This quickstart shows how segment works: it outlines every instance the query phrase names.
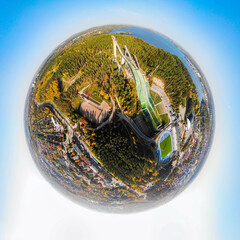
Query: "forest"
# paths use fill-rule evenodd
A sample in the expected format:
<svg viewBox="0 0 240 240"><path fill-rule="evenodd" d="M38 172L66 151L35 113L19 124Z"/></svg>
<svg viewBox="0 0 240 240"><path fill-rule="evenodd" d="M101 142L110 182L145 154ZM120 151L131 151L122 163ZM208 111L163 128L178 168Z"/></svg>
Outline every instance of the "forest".
<svg viewBox="0 0 240 240"><path fill-rule="evenodd" d="M136 92L136 88L134 82L126 77L124 73L118 71L117 64L112 60L113 54L113 48L111 35L105 34L94 35L76 42L60 51L52 57L42 69L38 78L33 94L34 99L39 103L50 101L54 102L60 112L68 118L73 125L84 117L79 113L79 107L82 101L79 92L84 88L90 85L95 88L94 91L101 93L107 90L118 106L115 96L118 98L122 109L128 116L132 117L140 113L141 109ZM154 159L154 149L143 144L132 132L128 124L123 121L119 121L115 113L115 115L112 122L93 134L93 126L87 130L89 139L90 147L94 154L111 173L120 179L132 184L141 184L150 180L157 176L156 168ZM187 97L191 97L191 104L190 109L194 106L196 111L199 106L196 89L190 76L187 70L179 59L175 56L163 50L148 44L142 40L131 36L119 35L115 35L120 46L127 45L130 53L136 55L143 72L152 72L158 64L160 66L153 75L160 78L164 81L165 90L175 110L178 111L180 105L185 106Z"/></svg>
<svg viewBox="0 0 240 240"><path fill-rule="evenodd" d="M168 96L174 108L177 113L179 112L179 105L185 106L185 101L188 96L192 98L195 108L199 108L199 103L196 88L187 69L178 57L169 53L164 50L151 45L140 39L132 36L127 36L117 35L116 38L120 46L127 45L130 53L136 55L139 62L141 68L146 72L150 73L159 65L158 69L154 72L153 76L161 79L164 81L165 89L164 89Z"/></svg>
<svg viewBox="0 0 240 240"><path fill-rule="evenodd" d="M147 146L140 142L136 135L131 131L127 124L121 121L118 122L114 121L111 125L108 125L103 128L95 133L94 138L91 139L91 144L93 147L93 151L97 158L99 158L104 166L117 177L123 181L127 182L130 184L139 184L150 179L152 175L156 165L156 161L153 161L154 157L152 148Z"/></svg>
<svg viewBox="0 0 240 240"><path fill-rule="evenodd" d="M64 49L49 60L41 72L35 91L35 99L41 103L47 100L54 101L62 106L63 110L67 108L73 111L78 107L73 104L76 100L77 94L82 85L95 82L98 86L100 91L104 82L111 78L113 84L117 94L120 99L124 109L130 115L137 114L137 97L135 93L135 86L132 82L120 80L124 78L120 74L116 74L117 70L117 66L112 60L113 52L111 35L105 34L100 35L94 35L75 43ZM151 72L159 64L159 68L154 72L154 76L163 79L165 87L165 91L169 97L172 104L176 111L179 112L179 105L185 106L187 97L191 97L195 108L198 109L199 104L196 89L190 76L187 70L179 58L159 48L153 46L136 37L121 35L115 35L117 40L121 46L125 44L131 53L136 55L143 72ZM62 85L57 81L62 78Z"/></svg>

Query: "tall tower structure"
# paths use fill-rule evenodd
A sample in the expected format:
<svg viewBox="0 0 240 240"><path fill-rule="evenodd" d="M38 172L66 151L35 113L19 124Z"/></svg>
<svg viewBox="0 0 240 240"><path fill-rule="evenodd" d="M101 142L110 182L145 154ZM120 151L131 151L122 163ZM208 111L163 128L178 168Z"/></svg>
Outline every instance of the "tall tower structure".
<svg viewBox="0 0 240 240"><path fill-rule="evenodd" d="M117 51L116 46L117 48L116 44L116 40L115 42L113 38L113 44L114 56L116 60L117 56Z"/></svg>

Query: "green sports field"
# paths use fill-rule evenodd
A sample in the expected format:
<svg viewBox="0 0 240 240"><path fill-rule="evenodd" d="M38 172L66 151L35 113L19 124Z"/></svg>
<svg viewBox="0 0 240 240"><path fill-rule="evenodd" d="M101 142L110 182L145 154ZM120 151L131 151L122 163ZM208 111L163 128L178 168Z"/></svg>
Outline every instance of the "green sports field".
<svg viewBox="0 0 240 240"><path fill-rule="evenodd" d="M172 146L171 137L170 135L164 139L160 144L161 154L162 159L166 157L172 150Z"/></svg>

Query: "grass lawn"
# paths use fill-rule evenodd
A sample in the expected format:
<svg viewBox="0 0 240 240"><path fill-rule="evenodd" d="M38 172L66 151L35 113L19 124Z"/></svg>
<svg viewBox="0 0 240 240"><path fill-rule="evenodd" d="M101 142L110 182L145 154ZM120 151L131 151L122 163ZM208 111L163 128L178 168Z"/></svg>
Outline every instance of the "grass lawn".
<svg viewBox="0 0 240 240"><path fill-rule="evenodd" d="M99 93L98 95L94 93L91 97L98 102L101 103L103 99Z"/></svg>
<svg viewBox="0 0 240 240"><path fill-rule="evenodd" d="M150 95L152 99L152 101L153 101L155 105L161 102L162 100L160 96L155 92L151 90L150 91Z"/></svg>
<svg viewBox="0 0 240 240"><path fill-rule="evenodd" d="M158 111L159 114L161 115L167 112L166 111L164 104L163 106L163 103L161 103L156 106L156 107Z"/></svg>
<svg viewBox="0 0 240 240"><path fill-rule="evenodd" d="M85 86L86 85L81 85L80 89L78 90L81 91Z"/></svg>
<svg viewBox="0 0 240 240"><path fill-rule="evenodd" d="M103 100L103 96L100 95L100 89L94 84L92 84L92 85L85 89L84 93L88 95L89 94L92 99L96 101L97 104L100 104Z"/></svg>
<svg viewBox="0 0 240 240"><path fill-rule="evenodd" d="M82 101L84 101L80 98L79 94L78 96L72 99L72 103L73 103L75 109L79 109L79 106Z"/></svg>
<svg viewBox="0 0 240 240"><path fill-rule="evenodd" d="M160 144L161 154L162 158L165 158L172 150L172 144L170 134L168 137L163 140Z"/></svg>
<svg viewBox="0 0 240 240"><path fill-rule="evenodd" d="M160 116L162 120L162 123L163 121L165 125L166 124L170 121L169 120L167 112L166 114L163 114Z"/></svg>

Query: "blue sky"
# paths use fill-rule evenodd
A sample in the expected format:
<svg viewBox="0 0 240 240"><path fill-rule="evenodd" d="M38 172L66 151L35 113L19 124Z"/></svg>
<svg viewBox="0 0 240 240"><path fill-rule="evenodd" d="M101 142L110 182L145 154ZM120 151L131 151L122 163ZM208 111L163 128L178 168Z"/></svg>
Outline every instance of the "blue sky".
<svg viewBox="0 0 240 240"><path fill-rule="evenodd" d="M74 33L87 29L94 26L115 23L132 24L147 27L165 34L174 40L190 53L200 66L207 78L214 97L216 112L216 132L212 150L207 162L187 196L191 196L191 190L194 194L195 189L207 189L208 195L196 195L204 199L208 199L212 207L211 214L204 216L211 218L214 223L214 228L216 239L239 239L238 232L240 217L240 210L239 159L238 148L240 130L239 125L240 116L239 109L240 69L239 65L240 47L240 17L239 13L240 5L239 1L191 1L187 0L179 1L79 1L55 1L21 1L0 1L0 107L1 111L0 126L1 139L0 144L2 154L0 164L0 220L8 224L8 216L13 208L21 212L17 198L23 196L25 190L24 185L17 185L16 178L21 179L21 174L36 172L26 147L23 125L23 115L24 103L27 91L33 76L42 62L55 47ZM17 218L12 217L17 226L18 222ZM39 176L40 181L45 181ZM187 216L182 221L187 220Z"/></svg>

